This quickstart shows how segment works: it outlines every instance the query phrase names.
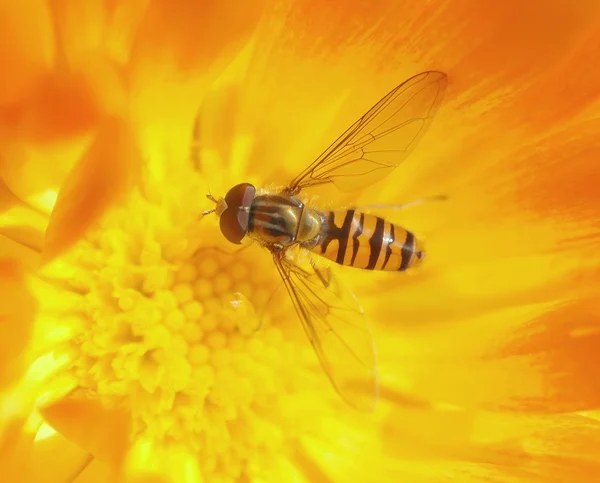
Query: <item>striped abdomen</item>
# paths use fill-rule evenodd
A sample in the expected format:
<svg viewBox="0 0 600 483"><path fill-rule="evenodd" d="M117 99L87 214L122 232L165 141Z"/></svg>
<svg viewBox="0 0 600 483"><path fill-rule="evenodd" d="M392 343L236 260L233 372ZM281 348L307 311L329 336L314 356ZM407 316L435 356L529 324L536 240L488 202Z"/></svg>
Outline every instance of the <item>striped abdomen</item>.
<svg viewBox="0 0 600 483"><path fill-rule="evenodd" d="M315 246L312 251L340 264L371 270L402 271L415 265L423 259L424 253L414 235L410 232L379 217L372 215L351 210L324 212L325 219L320 243Z"/></svg>

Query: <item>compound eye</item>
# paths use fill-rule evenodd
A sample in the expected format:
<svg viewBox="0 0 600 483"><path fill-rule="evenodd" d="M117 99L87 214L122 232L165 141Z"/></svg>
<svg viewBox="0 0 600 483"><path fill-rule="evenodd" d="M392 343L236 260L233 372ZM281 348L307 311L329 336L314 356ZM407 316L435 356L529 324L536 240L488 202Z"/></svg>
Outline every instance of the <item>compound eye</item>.
<svg viewBox="0 0 600 483"><path fill-rule="evenodd" d="M235 186L229 190L225 197L225 201L227 204L228 208L248 209L251 205L256 193L256 188L252 185L248 183L242 183Z"/></svg>
<svg viewBox="0 0 600 483"><path fill-rule="evenodd" d="M249 218L249 212L235 208L228 208L221 214L219 224L220 222L220 228L223 234L228 241L235 244L241 244L242 240L247 233Z"/></svg>

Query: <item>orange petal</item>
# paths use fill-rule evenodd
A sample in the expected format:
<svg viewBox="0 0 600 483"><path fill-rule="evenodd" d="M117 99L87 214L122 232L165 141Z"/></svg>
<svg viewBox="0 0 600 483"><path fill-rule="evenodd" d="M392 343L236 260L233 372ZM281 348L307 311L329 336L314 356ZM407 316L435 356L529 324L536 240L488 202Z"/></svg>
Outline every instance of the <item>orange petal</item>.
<svg viewBox="0 0 600 483"><path fill-rule="evenodd" d="M134 49L134 58L139 60L146 57L155 58L157 54L167 53L182 70L195 69L207 69L215 60L232 53L248 38L260 19L264 1L247 2L240 0L224 3L214 0L199 2L192 0L182 0L175 9L172 2L164 0L153 0L150 4L139 30Z"/></svg>
<svg viewBox="0 0 600 483"><path fill-rule="evenodd" d="M597 188L600 177L600 166L597 160L600 155L600 123L598 119L576 122L566 119L561 121L560 131L537 142L523 146L511 157L488 170L488 177L495 179L507 179L506 184L515 200L506 199L499 203L503 210L509 209L513 212L525 211L534 213L543 220L557 224L566 221L578 223L573 230L600 226L600 194ZM570 239L582 233L570 230L566 233L563 226L558 235L564 239ZM600 86L597 92L600 98Z"/></svg>
<svg viewBox="0 0 600 483"><path fill-rule="evenodd" d="M43 234L47 222L47 218L31 207L21 201L9 188L1 178L0 180L0 234L24 246L41 253L43 242Z"/></svg>
<svg viewBox="0 0 600 483"><path fill-rule="evenodd" d="M25 97L35 83L37 78L51 63L53 55L54 45L52 22L47 2L40 0L27 0L20 2L13 2L9 0L0 0L0 30L2 34L2 41L0 45L0 71L4 73L0 78L0 105L16 102Z"/></svg>
<svg viewBox="0 0 600 483"><path fill-rule="evenodd" d="M563 0L533 0L524 4L516 0L491 4L462 0L453 3L451 8L441 8L431 13L435 23L426 40L417 47L423 52L432 51L436 63L452 73L455 89L481 87L486 90L518 88L518 83L542 71L551 71L559 61L567 57L574 43L578 41L581 33L587 30L597 22L600 5L596 2L580 2L576 5ZM439 31L444 32L450 39L445 42L440 42ZM477 43L470 43L464 39L477 39Z"/></svg>
<svg viewBox="0 0 600 483"><path fill-rule="evenodd" d="M65 437L92 454L101 461L113 467L120 467L129 443L129 419L125 413L116 409L108 409L104 407L96 400L81 400L67 399L56 403L41 410L42 415L48 424Z"/></svg>
<svg viewBox="0 0 600 483"><path fill-rule="evenodd" d="M8 187L19 197L39 207L39 202L53 190L57 190L76 161L89 144L90 135L98 126L105 116L121 112L125 102L125 91L122 80L114 66L104 58L96 56L79 65L79 70L59 71L42 75L28 99L9 108L0 108L0 129L6 137L0 145L0 171Z"/></svg>
<svg viewBox="0 0 600 483"><path fill-rule="evenodd" d="M3 427L0 433L0 481L17 482L23 481L23 475L26 470L34 441L35 432L24 431L24 422L21 418L10 421L7 425Z"/></svg>
<svg viewBox="0 0 600 483"><path fill-rule="evenodd" d="M14 206L19 204L19 200L10 189L6 184L4 180L0 178L0 213L2 213Z"/></svg>
<svg viewBox="0 0 600 483"><path fill-rule="evenodd" d="M0 388L10 384L21 376L25 361L24 350L29 340L32 324L37 306L36 301L28 289L25 274L19 262L9 259L0 259Z"/></svg>
<svg viewBox="0 0 600 483"><path fill-rule="evenodd" d="M85 133L95 126L100 117L100 110L96 100L96 95L85 72L78 72L56 71L40 77L31 97L22 105L13 107L11 111L5 111L2 119L5 129L14 136L28 141L43 142L62 140Z"/></svg>
<svg viewBox="0 0 600 483"><path fill-rule="evenodd" d="M519 358L531 361L532 369L540 373L544 381L543 390L539 393L520 398L516 395L510 406L518 410L527 410L545 413L591 410L600 406L600 381L594 377L590 377L590 368L598 367L600 363L600 354L597 350L600 343L600 332L596 326L600 311L596 297L556 306L530 323L516 333L513 340L500 354L501 356Z"/></svg>
<svg viewBox="0 0 600 483"><path fill-rule="evenodd" d="M572 39L566 43L568 54L562 58L555 53L551 53L558 60L550 63L552 68L538 72L539 81L530 84L515 96L514 102L508 108L503 116L508 126L514 123L516 119L531 131L547 134L548 127L560 122L569 122L587 111L593 119L593 109L589 110L600 97L600 73L587 67L600 55L600 37L598 33L600 26L600 13L588 12L586 22L581 24ZM593 8L598 9L600 4L589 3Z"/></svg>
<svg viewBox="0 0 600 483"><path fill-rule="evenodd" d="M126 64L128 60L133 40L146 11L148 2L144 0L140 1L124 2L112 0L89 0L85 2L74 0L52 0L51 6L57 25L60 54L64 59L66 65L75 66L90 56L90 53L100 53L119 63Z"/></svg>
<svg viewBox="0 0 600 483"><path fill-rule="evenodd" d="M75 481L75 483L105 483L118 480L114 474L114 471L110 469L107 465L102 463L96 459L95 459L87 465L81 472Z"/></svg>
<svg viewBox="0 0 600 483"><path fill-rule="evenodd" d="M138 178L141 161L141 155L130 127L122 118L108 118L101 127L93 143L68 176L60 191L46 231L46 240L44 250L44 260L49 261L76 243L110 206L118 202Z"/></svg>
<svg viewBox="0 0 600 483"><path fill-rule="evenodd" d="M58 28L58 38L60 42L60 52L65 58L69 65L73 65L91 52L96 52L102 49L105 38L106 8L104 0L91 0L84 2L80 2L69 0L54 0L51 5Z"/></svg>

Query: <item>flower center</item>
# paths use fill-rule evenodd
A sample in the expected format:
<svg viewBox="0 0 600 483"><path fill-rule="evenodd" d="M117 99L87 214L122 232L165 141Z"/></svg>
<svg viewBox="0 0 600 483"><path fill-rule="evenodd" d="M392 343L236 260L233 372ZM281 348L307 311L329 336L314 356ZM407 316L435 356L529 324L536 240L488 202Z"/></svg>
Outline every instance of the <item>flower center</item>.
<svg viewBox="0 0 600 483"><path fill-rule="evenodd" d="M291 336L285 324L290 320L293 334L298 325L294 313L280 302L286 295L268 254L255 245L233 255L220 248L222 237L210 220L198 224L197 213L191 200L188 207L179 199L175 207L163 201L153 203L136 194L126 208L111 213L101 228L89 236L57 267L71 291L76 292L79 301L73 312L78 322L70 329L74 335L68 343L71 362L64 370L76 380L76 396L98 398L108 404L125 407L131 414L135 436L150 438L156 442L182 444L199 456L204 477L218 474L234 479L248 471L248 461L275 454L285 438L292 437L305 424L297 419L303 398L295 384L302 379L302 388L313 372L305 363L310 346L306 340Z"/></svg>

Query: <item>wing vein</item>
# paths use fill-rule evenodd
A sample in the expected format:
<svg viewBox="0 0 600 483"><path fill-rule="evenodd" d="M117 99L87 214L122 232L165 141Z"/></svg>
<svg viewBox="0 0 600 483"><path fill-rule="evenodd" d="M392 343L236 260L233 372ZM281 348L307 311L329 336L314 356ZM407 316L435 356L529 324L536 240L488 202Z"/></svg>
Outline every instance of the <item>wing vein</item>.
<svg viewBox="0 0 600 483"><path fill-rule="evenodd" d="M287 194L296 194L305 188L330 183L335 184L337 188L343 191L349 191L367 186L385 177L404 161L416 146L427 130L441 102L447 83L446 74L434 71L427 71L412 77L398 86L385 96L353 124L310 165L293 180L283 192ZM348 172L347 167L352 164L357 164L365 167L357 172ZM365 153L376 153L383 159L377 160L365 158ZM374 171L365 168L378 161L382 168ZM391 153L395 153L390 163L383 160ZM376 145L373 150L364 150L371 144Z"/></svg>

